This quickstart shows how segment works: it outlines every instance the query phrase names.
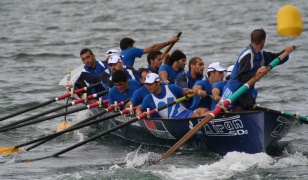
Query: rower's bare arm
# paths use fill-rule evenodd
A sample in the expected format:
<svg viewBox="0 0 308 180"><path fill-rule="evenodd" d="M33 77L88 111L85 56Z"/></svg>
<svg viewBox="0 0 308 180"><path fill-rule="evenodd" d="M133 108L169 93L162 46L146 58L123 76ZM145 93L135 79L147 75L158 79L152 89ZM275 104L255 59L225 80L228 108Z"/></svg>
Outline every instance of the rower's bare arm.
<svg viewBox="0 0 308 180"><path fill-rule="evenodd" d="M219 101L221 97L219 96L220 92L221 91L217 88L213 88L212 91L213 98L217 103Z"/></svg>
<svg viewBox="0 0 308 180"><path fill-rule="evenodd" d="M169 84L168 77L168 73L165 71L161 71L160 73L159 71L159 76L162 82L164 82L168 85Z"/></svg>
<svg viewBox="0 0 308 180"><path fill-rule="evenodd" d="M165 42L154 44L148 47L144 48L144 50L143 54L146 54L152 51L157 51L169 45L170 44L172 44L178 41L179 39L179 37L175 37L177 36L173 37L169 40Z"/></svg>
<svg viewBox="0 0 308 180"><path fill-rule="evenodd" d="M135 111L137 116L141 115L143 113L141 107L139 106L137 106L136 111Z"/></svg>

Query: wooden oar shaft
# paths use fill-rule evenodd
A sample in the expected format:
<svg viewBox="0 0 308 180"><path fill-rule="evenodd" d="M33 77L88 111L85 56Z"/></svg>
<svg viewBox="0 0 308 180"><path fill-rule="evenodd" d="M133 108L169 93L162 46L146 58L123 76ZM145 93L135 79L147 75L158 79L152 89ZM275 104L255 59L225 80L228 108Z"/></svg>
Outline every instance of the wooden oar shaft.
<svg viewBox="0 0 308 180"><path fill-rule="evenodd" d="M165 54L169 54L168 53L174 45L176 43L171 43L171 44L167 46L167 47L164 51L161 56L163 58L167 55ZM177 35L177 37L180 37L182 33L183 32L179 32Z"/></svg>
<svg viewBox="0 0 308 180"><path fill-rule="evenodd" d="M200 130L210 121L214 118L219 115L222 110L222 108L218 106L210 113L210 115L206 117L194 127L184 136L174 145L158 160L152 164L156 164L166 159L175 151L182 145L186 142ZM267 73L273 68L280 63L280 61L286 57L289 53L289 52L284 51L286 52L282 53L279 57L274 59L269 65L265 67L265 71L262 73L258 73L251 79L245 84L242 86L229 97L229 99L223 101L223 103L224 107L228 107L232 102L236 100L247 90L255 83L259 80ZM295 46L293 46L293 49L295 49Z"/></svg>

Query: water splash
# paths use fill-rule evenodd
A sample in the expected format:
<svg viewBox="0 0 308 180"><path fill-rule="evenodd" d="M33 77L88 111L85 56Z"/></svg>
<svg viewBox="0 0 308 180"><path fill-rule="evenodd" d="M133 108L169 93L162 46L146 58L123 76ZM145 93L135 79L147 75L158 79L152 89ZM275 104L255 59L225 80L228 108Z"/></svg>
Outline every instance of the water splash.
<svg viewBox="0 0 308 180"><path fill-rule="evenodd" d="M308 159L301 153L296 153L279 159L275 159L264 153L252 154L243 153L237 152L231 152L226 155L219 161L212 164L199 165L198 167L194 168L178 168L174 166L169 167L168 172L164 171L155 171L154 173L162 176L163 177L167 177L167 179L224 179L228 179L240 173L244 174L248 171L256 168L261 169L276 168L280 168L301 165L308 165Z"/></svg>

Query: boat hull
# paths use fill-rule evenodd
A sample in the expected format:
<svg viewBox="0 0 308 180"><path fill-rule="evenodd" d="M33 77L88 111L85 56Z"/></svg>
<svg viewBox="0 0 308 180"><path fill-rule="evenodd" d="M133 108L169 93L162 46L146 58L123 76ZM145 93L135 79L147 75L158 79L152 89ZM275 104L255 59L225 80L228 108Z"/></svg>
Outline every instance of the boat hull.
<svg viewBox="0 0 308 180"><path fill-rule="evenodd" d="M183 145L181 147L182 149L201 150L211 151L223 155L229 152L234 151L249 153L254 153L265 152L268 147L282 138L292 129L297 120L292 117L284 115L279 115L267 112L255 111L236 114L224 114L214 119L198 132ZM156 119L140 120L113 132L113 134L132 141L145 144L158 146L171 147L203 119L201 118L192 118L188 119ZM106 130L131 119L133 117L129 116L119 116L104 122L100 125Z"/></svg>

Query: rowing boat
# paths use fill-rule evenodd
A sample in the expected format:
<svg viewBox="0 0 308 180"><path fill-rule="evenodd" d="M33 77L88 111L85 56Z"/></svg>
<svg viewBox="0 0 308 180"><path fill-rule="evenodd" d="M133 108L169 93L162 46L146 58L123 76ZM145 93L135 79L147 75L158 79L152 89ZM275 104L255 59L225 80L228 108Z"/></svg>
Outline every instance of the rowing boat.
<svg viewBox="0 0 308 180"><path fill-rule="evenodd" d="M248 112L236 113L224 113L215 118L203 128L180 148L184 149L210 151L223 155L229 152L235 151L249 153L253 153L266 152L269 147L280 140L287 135L294 126L299 121L293 117L279 113L264 111L246 111ZM171 147L183 137L188 132L201 121L203 117L198 118L168 119L152 119L140 120L113 132L116 135L128 140L144 144L167 147ZM108 130L136 116L129 114L131 115L124 115L102 122L99 126L104 130ZM80 66L73 71L77 79ZM63 86L65 77L64 77L59 84ZM94 114L97 113L97 109L90 109ZM114 112L109 112L107 116L112 114Z"/></svg>
<svg viewBox="0 0 308 180"><path fill-rule="evenodd" d="M237 113L238 114L230 113L223 114L214 119L203 128L186 143L180 148L188 150L196 150L209 151L224 155L229 152L235 151L249 153L253 154L254 153L266 152L268 148L276 142L285 137L298 121L294 117L262 111L247 111L249 112ZM199 118L171 119L150 119L137 121L112 133L124 139L144 144L167 147L171 147L199 122L204 118L200 117ZM100 126L104 131L122 123L131 119L135 115L123 115L101 123Z"/></svg>

